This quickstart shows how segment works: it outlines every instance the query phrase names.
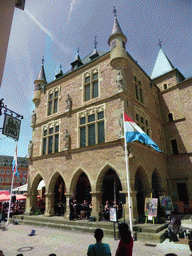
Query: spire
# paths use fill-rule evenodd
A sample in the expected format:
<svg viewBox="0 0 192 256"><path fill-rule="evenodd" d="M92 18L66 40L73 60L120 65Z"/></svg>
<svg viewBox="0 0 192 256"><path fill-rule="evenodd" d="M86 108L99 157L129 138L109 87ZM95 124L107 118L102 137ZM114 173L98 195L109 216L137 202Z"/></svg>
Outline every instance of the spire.
<svg viewBox="0 0 192 256"><path fill-rule="evenodd" d="M36 80L34 81L44 81L42 82L47 83L44 69L44 57L43 55L42 62L42 63L40 71L38 76Z"/></svg>
<svg viewBox="0 0 192 256"><path fill-rule="evenodd" d="M58 73L55 75L55 79L57 79L62 76L63 76L62 66L60 64L60 69Z"/></svg>
<svg viewBox="0 0 192 256"><path fill-rule="evenodd" d="M117 14L116 16L117 11L114 5L114 11L113 9L114 17L114 23L112 31L112 34L111 35L119 34L123 34L123 33L119 24L118 20L117 19Z"/></svg>
<svg viewBox="0 0 192 256"><path fill-rule="evenodd" d="M124 42L125 45L127 41L127 39L125 35L124 35L117 19L117 11L114 5L114 11L113 9L114 17L114 22L112 31L111 35L108 40L108 44L110 45L110 43L115 37L120 36Z"/></svg>
<svg viewBox="0 0 192 256"><path fill-rule="evenodd" d="M79 55L79 47L77 50L77 54L75 60L71 63L72 69L75 69L82 65L83 65L83 64Z"/></svg>
<svg viewBox="0 0 192 256"><path fill-rule="evenodd" d="M97 49L97 43L98 45L96 38L97 38L95 35L94 44L94 49L90 57L91 60L99 56Z"/></svg>
<svg viewBox="0 0 192 256"><path fill-rule="evenodd" d="M158 44L160 48L154 67L151 75L151 79L154 79L171 71L175 68L174 67L171 62L162 49L162 44L161 46L162 41L158 41L160 42Z"/></svg>

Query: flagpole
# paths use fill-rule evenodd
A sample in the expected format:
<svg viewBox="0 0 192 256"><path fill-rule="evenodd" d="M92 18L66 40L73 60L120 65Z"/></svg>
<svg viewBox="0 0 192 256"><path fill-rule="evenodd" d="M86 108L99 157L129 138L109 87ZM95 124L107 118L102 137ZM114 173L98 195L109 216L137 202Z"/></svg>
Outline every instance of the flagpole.
<svg viewBox="0 0 192 256"><path fill-rule="evenodd" d="M13 171L12 174L12 181L11 185L10 198L8 212L7 223L7 227L9 224L10 210L11 208L12 194L13 185L14 177L15 173Z"/></svg>
<svg viewBox="0 0 192 256"><path fill-rule="evenodd" d="M133 237L133 229L132 214L132 206L131 201L130 186L130 181L129 166L128 154L127 145L125 134L125 119L124 122L124 135L125 151L125 155L126 169L127 181L128 197L128 202L129 214L130 230Z"/></svg>

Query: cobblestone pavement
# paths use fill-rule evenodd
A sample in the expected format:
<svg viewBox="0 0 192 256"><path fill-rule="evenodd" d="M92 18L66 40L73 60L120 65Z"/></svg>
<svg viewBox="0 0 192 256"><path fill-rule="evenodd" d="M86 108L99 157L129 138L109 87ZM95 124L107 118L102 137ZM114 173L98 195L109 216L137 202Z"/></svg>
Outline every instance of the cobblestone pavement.
<svg viewBox="0 0 192 256"><path fill-rule="evenodd" d="M92 234L61 230L44 227L31 226L27 225L16 225L10 224L6 231L0 230L0 248L4 253L5 256L15 256L21 252L24 256L47 256L51 253L55 253L57 256L71 256L86 255L87 249L89 244L96 242ZM147 242L148 246L141 242L137 241L134 242L134 248L133 255L136 256L156 256L160 255L162 256L168 253L174 253L179 256L189 256L190 254L187 238L185 242L177 243L169 242L167 238L163 243L159 244L150 244L150 241ZM107 243L111 246L112 255L114 255L119 241L114 239L110 237L104 237L103 242ZM35 231L36 236L28 236L33 228ZM184 226L189 226L186 222Z"/></svg>

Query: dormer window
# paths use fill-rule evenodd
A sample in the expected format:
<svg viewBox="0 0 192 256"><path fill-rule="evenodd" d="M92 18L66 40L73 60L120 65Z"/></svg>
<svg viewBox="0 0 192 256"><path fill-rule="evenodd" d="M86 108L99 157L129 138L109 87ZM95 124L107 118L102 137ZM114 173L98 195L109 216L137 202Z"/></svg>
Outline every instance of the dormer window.
<svg viewBox="0 0 192 256"><path fill-rule="evenodd" d="M167 84L164 84L163 86L165 91L166 88L167 90Z"/></svg>

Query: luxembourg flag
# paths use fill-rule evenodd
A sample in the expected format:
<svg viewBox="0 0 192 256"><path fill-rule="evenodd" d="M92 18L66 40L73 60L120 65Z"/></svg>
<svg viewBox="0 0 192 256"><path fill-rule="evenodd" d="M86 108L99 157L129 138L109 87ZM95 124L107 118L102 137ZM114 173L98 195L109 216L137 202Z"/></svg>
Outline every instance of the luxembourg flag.
<svg viewBox="0 0 192 256"><path fill-rule="evenodd" d="M17 165L18 167L17 162L17 147L16 145L15 153L12 164L12 170L17 177L19 177L19 174L17 170Z"/></svg>
<svg viewBox="0 0 192 256"><path fill-rule="evenodd" d="M145 132L132 120L129 116L124 113L124 131L126 142L130 142L138 140L139 141L151 146L154 149L159 152L162 152L159 148Z"/></svg>

